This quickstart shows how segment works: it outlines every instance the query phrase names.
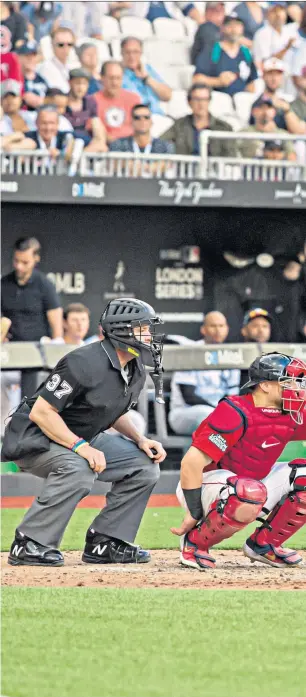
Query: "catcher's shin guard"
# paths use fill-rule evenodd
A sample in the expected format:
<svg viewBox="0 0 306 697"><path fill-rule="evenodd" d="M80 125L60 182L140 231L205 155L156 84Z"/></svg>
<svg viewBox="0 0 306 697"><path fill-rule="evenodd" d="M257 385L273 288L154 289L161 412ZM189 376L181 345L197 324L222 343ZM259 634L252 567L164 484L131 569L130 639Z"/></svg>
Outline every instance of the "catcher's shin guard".
<svg viewBox="0 0 306 697"><path fill-rule="evenodd" d="M290 483L293 484L293 491L287 495L275 506L262 526L256 530L246 542L243 549L245 554L253 561L258 561L275 567L294 566L302 562L301 556L295 551L288 549L283 549L281 545L306 524L306 460L293 460L289 465L292 469L290 477Z"/></svg>
<svg viewBox="0 0 306 697"><path fill-rule="evenodd" d="M180 560L183 565L203 570L215 567L215 561L209 554L209 548L223 540L230 537L236 532L255 520L257 516L262 509L267 498L266 486L261 482L251 479L232 476L227 479L227 483L221 490L219 499L213 505L206 518L199 525L186 535L183 541Z"/></svg>

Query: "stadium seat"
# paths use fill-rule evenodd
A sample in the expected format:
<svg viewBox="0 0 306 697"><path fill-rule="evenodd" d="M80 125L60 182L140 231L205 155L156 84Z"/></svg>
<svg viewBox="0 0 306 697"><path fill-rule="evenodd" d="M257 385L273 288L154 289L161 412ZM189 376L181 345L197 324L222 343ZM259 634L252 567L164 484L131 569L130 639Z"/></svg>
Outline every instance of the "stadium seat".
<svg viewBox="0 0 306 697"><path fill-rule="evenodd" d="M153 137L156 138L163 134L166 131L170 128L173 123L173 119L172 118L168 116L164 116L160 114L153 114L152 118L153 122L152 130L151 131Z"/></svg>
<svg viewBox="0 0 306 697"><path fill-rule="evenodd" d="M251 112L252 105L255 99L254 94L247 92L240 92L235 94L233 98L235 110L236 110L236 114L241 124L241 128L248 126Z"/></svg>
<svg viewBox="0 0 306 697"><path fill-rule="evenodd" d="M241 124L238 113L236 112L232 98L228 95L217 91L213 91L211 96L211 100L209 108L210 113L215 117L225 121L236 131L241 129Z"/></svg>
<svg viewBox="0 0 306 697"><path fill-rule="evenodd" d="M144 53L148 62L155 67L157 63L160 67L161 61L161 57L162 55L164 65L185 66L190 62L188 42L184 41L170 42L163 39L159 39L149 39L144 42Z"/></svg>
<svg viewBox="0 0 306 697"><path fill-rule="evenodd" d="M157 37L163 39L174 41L182 39L186 39L186 33L184 24L179 21L175 19L167 18L164 17L154 20L153 25L154 31Z"/></svg>
<svg viewBox="0 0 306 697"><path fill-rule="evenodd" d="M153 34L151 22L147 19L134 16L126 16L121 18L120 22L121 34L124 36L131 36L136 37L142 40L152 37Z"/></svg>
<svg viewBox="0 0 306 697"><path fill-rule="evenodd" d="M115 18L110 16L104 15L101 20L101 26L103 39L108 43L114 38L119 37L120 33L120 27L119 23Z"/></svg>
<svg viewBox="0 0 306 697"><path fill-rule="evenodd" d="M198 26L196 22L189 17L187 16L184 21L186 32L191 44L193 43L195 35L197 31Z"/></svg>
<svg viewBox="0 0 306 697"><path fill-rule="evenodd" d="M184 66L180 66L178 67L179 75L179 83L180 81L179 88L182 89L187 90L191 87L192 83L192 79L194 72L195 69L193 65L186 65Z"/></svg>
<svg viewBox="0 0 306 697"><path fill-rule="evenodd" d="M103 63L111 58L110 51L108 46L106 42L98 39L91 38L83 37L77 41L77 46L80 46L84 43L90 43L96 46L98 51L99 63L100 63L99 68L100 70Z"/></svg>
<svg viewBox="0 0 306 697"><path fill-rule="evenodd" d="M163 105L163 107L168 116L172 117L173 119L177 119L182 117L191 112L187 99L186 92L183 90L173 90L172 96L171 100Z"/></svg>
<svg viewBox="0 0 306 697"><path fill-rule="evenodd" d="M181 88L181 85L179 69L174 66L165 65L161 64L158 67L155 63L155 68L165 81L172 89L176 90Z"/></svg>
<svg viewBox="0 0 306 697"><path fill-rule="evenodd" d="M116 60L121 60L122 56L121 55L121 39L119 38L115 38L111 40L110 45L112 57Z"/></svg>

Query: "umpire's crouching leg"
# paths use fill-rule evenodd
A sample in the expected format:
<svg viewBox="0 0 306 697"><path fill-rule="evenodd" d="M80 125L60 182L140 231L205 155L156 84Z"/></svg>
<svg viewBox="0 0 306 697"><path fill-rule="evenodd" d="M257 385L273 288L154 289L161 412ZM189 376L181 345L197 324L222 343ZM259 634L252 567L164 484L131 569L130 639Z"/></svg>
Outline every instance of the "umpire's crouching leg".
<svg viewBox="0 0 306 697"><path fill-rule="evenodd" d="M98 476L99 481L112 482L112 488L108 493L106 506L98 515L93 522L91 527L98 533L129 542L133 542L135 538L151 493L160 475L159 465L152 460L132 442L121 437L116 437L103 433L96 437L92 443L93 447L96 447L104 452L106 460L106 470Z"/></svg>

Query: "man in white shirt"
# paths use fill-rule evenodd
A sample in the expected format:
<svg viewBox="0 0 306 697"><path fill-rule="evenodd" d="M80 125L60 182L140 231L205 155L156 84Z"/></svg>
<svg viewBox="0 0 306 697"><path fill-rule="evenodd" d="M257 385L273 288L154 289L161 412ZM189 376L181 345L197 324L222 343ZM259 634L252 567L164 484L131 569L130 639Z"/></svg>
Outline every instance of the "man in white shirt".
<svg viewBox="0 0 306 697"><path fill-rule="evenodd" d="M290 52L296 39L298 29L298 25L295 23L286 24L287 18L287 10L285 2L276 2L268 8L267 17L267 24L255 33L253 44L253 56L257 65L261 66L263 61L273 56L284 61L286 65L290 63Z"/></svg>
<svg viewBox="0 0 306 697"><path fill-rule="evenodd" d="M67 95L70 89L69 80L69 59L70 53L75 44L75 37L72 30L61 27L58 27L52 34L52 46L54 55L50 60L46 60L39 64L37 68L38 74L46 81L49 88L58 88Z"/></svg>
<svg viewBox="0 0 306 697"><path fill-rule="evenodd" d="M171 388L169 422L174 432L180 435L191 435L199 425L213 410L220 400L227 394L239 394L240 371L235 369L225 370L183 371L173 373ZM226 318L222 313L214 311L208 313L205 317L200 332L202 337L198 343L221 344L225 342L229 332L229 328Z"/></svg>

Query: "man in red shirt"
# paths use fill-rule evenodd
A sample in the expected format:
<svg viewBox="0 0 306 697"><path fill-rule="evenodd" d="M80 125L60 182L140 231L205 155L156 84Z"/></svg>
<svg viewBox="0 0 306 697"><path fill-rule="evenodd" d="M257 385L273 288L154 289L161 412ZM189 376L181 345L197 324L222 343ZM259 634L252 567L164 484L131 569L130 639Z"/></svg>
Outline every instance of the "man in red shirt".
<svg viewBox="0 0 306 697"><path fill-rule="evenodd" d="M103 63L101 74L104 89L92 95L98 104L98 115L104 125L107 132L107 141L111 142L120 138L131 136L133 132L132 120L131 116L133 107L140 102L140 96L128 90L122 88L123 74L123 69L119 62L110 60Z"/></svg>
<svg viewBox="0 0 306 697"><path fill-rule="evenodd" d="M178 500L188 510L180 528L172 528L173 533L181 536L181 564L201 570L215 567L215 561L209 552L210 548L257 519L261 524L247 540L243 548L244 554L252 560L278 567L298 565L303 559L293 550L283 549L281 545L306 523L306 457L287 463L276 463L287 442L306 440L306 363L299 359L277 353L269 353L258 358L250 365L249 380L243 388L243 396L225 397L194 433L192 445L182 460L180 483L177 490Z"/></svg>

